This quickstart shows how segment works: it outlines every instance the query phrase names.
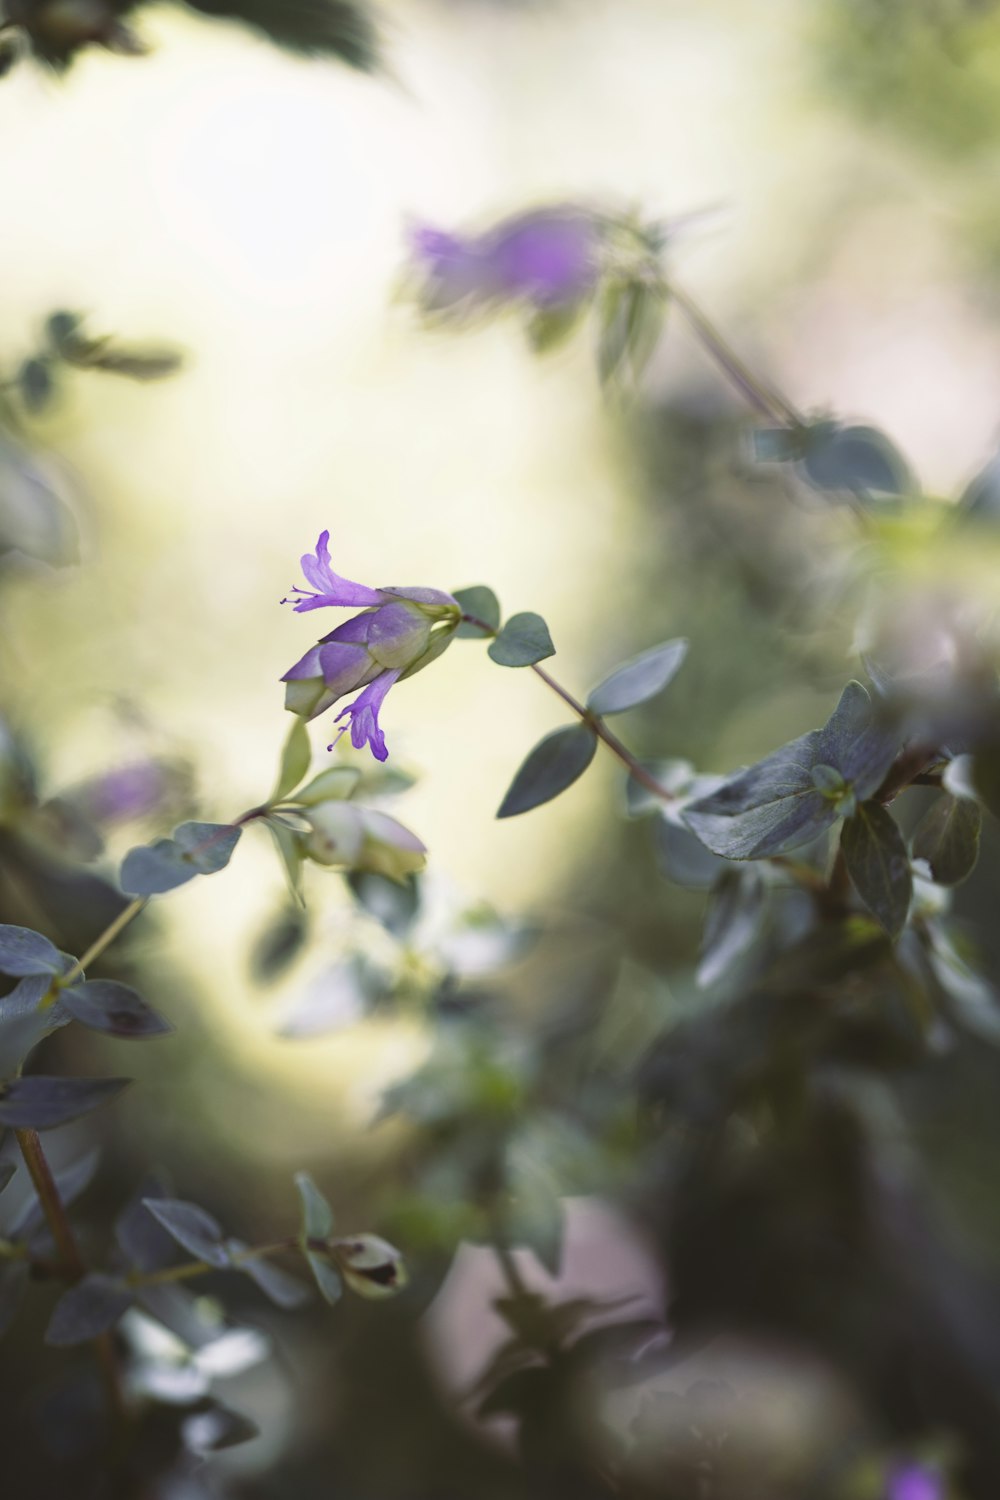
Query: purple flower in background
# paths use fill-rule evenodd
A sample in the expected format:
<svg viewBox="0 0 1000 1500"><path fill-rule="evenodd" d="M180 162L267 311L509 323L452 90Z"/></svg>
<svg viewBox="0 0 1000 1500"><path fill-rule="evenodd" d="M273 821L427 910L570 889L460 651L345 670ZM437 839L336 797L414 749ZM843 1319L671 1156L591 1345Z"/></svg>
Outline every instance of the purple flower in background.
<svg viewBox="0 0 1000 1500"><path fill-rule="evenodd" d="M886 1500L945 1500L945 1486L939 1474L926 1466L914 1463L907 1463L894 1468L890 1474L886 1491Z"/></svg>
<svg viewBox="0 0 1000 1500"><path fill-rule="evenodd" d="M377 718L387 691L397 680L411 675L437 658L449 643L461 617L458 603L445 592L420 587L375 589L349 581L332 571L329 556L329 532L322 532L315 553L302 557L302 571L311 589L296 587L288 600L299 613L326 606L365 608L321 639L284 675L287 709L311 720L347 694L362 689L355 701L336 717L347 720L340 732L350 729L353 746L360 749L367 743L376 759L385 760L388 754Z"/></svg>
<svg viewBox="0 0 1000 1500"><path fill-rule="evenodd" d="M426 277L422 299L430 309L441 311L465 305L526 301L540 309L573 306L594 290L601 275L601 256L609 221L595 212L571 205L560 205L511 216L478 235L461 236L429 226L420 226L412 232L411 242L415 260Z"/></svg>

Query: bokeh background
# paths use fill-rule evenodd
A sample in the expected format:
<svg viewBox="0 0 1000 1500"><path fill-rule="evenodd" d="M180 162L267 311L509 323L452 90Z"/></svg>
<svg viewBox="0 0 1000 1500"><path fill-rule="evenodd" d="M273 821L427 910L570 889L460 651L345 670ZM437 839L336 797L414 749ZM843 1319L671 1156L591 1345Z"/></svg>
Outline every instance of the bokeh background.
<svg viewBox="0 0 1000 1500"><path fill-rule="evenodd" d="M244 29L156 7L141 22L152 54L131 62L88 49L65 79L23 66L0 87L0 369L30 354L53 308L79 309L94 331L181 348L183 371L155 386L80 374L25 432L67 476L82 534L80 567L23 570L4 579L0 639L5 715L37 750L50 792L143 752L191 758L199 814L224 819L266 794L286 727L279 677L313 640L312 619L278 607L320 530L330 528L335 567L369 584L492 585L507 610L539 609L552 630L561 679L580 692L623 656L675 633L692 638L692 662L667 699L624 725L636 748L726 771L823 720L853 661L850 601L797 588L801 558L844 545L844 525L748 467L740 406L672 315L636 402L599 392L591 328L550 357L536 358L512 320L456 333L423 325L408 294L406 229L415 219L465 225L543 201L613 202L667 218L710 209L679 236L671 265L738 345L806 410L828 407L881 425L907 454L931 495L950 496L991 456L1000 428L997 162L1000 157L1000 13L994 5L864 0L400 0L382 5L391 68L386 78L283 55ZM95 1060L140 1079L126 1101L93 1127L123 1183L152 1157L251 1238L287 1212L291 1170L310 1165L353 1216L382 1212L403 1132L370 1124L383 1085L411 1067L427 1044L420 1017L392 1015L304 1042L278 1035L281 1014L336 959L353 908L337 877L310 871L311 942L275 984L261 985L249 959L259 934L284 908L272 848L251 829L230 871L165 898L133 938L130 953L179 1035L147 1052L88 1042ZM495 822L494 809L525 750L561 716L535 679L495 669L475 642L457 642L436 668L394 691L383 719L392 755L419 775L397 812L426 841L440 898L566 929L588 965L609 954L681 970L696 950L700 898L660 885L648 828L620 821L621 777L610 762L531 818ZM261 1476L284 1463L283 1493L332 1494L308 1465L293 1475L289 1382L281 1371L255 1399L270 1420L235 1463ZM600 1262L657 1300L657 1270L604 1227ZM289 1336L321 1370L326 1356L315 1328ZM531 1010L535 981L513 978L514 1003ZM304 1401L315 1442L327 1414ZM413 1394L399 1370L391 1382L396 1404ZM111 857L135 841L133 828L111 838Z"/></svg>

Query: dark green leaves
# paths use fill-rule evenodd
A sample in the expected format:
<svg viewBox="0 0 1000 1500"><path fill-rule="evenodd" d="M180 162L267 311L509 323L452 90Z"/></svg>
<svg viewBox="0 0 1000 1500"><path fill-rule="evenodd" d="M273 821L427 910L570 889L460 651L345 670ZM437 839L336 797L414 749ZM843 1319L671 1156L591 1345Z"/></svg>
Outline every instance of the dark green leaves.
<svg viewBox="0 0 1000 1500"><path fill-rule="evenodd" d="M488 646L488 655L500 665L510 667L523 667L530 666L553 655L555 651L546 623L540 615L532 612L522 612L511 617Z"/></svg>
<svg viewBox="0 0 1000 1500"><path fill-rule="evenodd" d="M862 498L870 494L903 495L912 489L913 481L906 461L885 434L869 426L846 426L830 420L821 420L799 427L763 429L753 434L754 457L761 462L797 462L802 476L813 488L829 493L850 493Z"/></svg>
<svg viewBox="0 0 1000 1500"><path fill-rule="evenodd" d="M95 980L76 984L60 991L60 1002L74 1019L89 1028L122 1038L145 1038L167 1034L174 1028L130 987L114 981Z"/></svg>
<svg viewBox="0 0 1000 1500"><path fill-rule="evenodd" d="M481 585L454 591L453 596L458 603L464 615L471 618L461 622L455 633L458 638L483 638L484 631L470 621L479 621L491 631L498 631L500 627L501 613L499 601L493 590Z"/></svg>
<svg viewBox="0 0 1000 1500"><path fill-rule="evenodd" d="M678 638L658 645L638 655L618 668L591 692L587 706L592 712L601 716L625 711L651 699L666 687L678 671L686 656L688 644L684 638Z"/></svg>
<svg viewBox="0 0 1000 1500"><path fill-rule="evenodd" d="M268 801L273 804L281 801L298 786L308 771L311 759L311 747L306 723L302 718L295 716L283 748L277 781Z"/></svg>
<svg viewBox="0 0 1000 1500"><path fill-rule="evenodd" d="M261 31L276 45L299 53L336 58L350 66L363 71L373 71L379 62L379 39L371 9L365 0L186 0L191 8L211 17L239 20Z"/></svg>
<svg viewBox="0 0 1000 1500"><path fill-rule="evenodd" d="M886 436L876 429L865 426L845 426L827 422L815 424L807 433L802 464L804 476L816 488L825 491L846 491L862 496L869 492L893 495L904 494L912 488L912 480L905 460Z"/></svg>
<svg viewBox="0 0 1000 1500"><path fill-rule="evenodd" d="M110 1079L60 1078L34 1075L16 1079L0 1086L0 1127L23 1128L42 1130L56 1127L90 1112L119 1094L131 1080L116 1078Z"/></svg>
<svg viewBox="0 0 1000 1500"><path fill-rule="evenodd" d="M732 860L773 856L811 841L835 821L847 791L860 802L875 793L898 752L898 737L875 723L867 691L856 681L847 686L834 713L823 729L807 733L728 781L711 794L692 803L684 814L687 823L710 850ZM845 788L836 801L830 798L831 776L841 778ZM812 772L819 767L819 786Z"/></svg>
<svg viewBox="0 0 1000 1500"><path fill-rule="evenodd" d="M62 955L47 938L31 930L17 926L0 925L0 973L15 977L47 974L56 975L62 972L64 965Z"/></svg>
<svg viewBox="0 0 1000 1500"><path fill-rule="evenodd" d="M45 1342L51 1346L68 1347L94 1339L114 1326L134 1300L133 1292L121 1282L100 1273L94 1273L86 1276L62 1295L54 1308L45 1336Z"/></svg>
<svg viewBox="0 0 1000 1500"><path fill-rule="evenodd" d="M171 839L161 839L150 845L137 847L127 854L122 866L121 879L122 888L128 895L145 897L166 892L181 886L198 875L218 872L227 865L243 831L237 826L189 822L177 827Z"/></svg>
<svg viewBox="0 0 1000 1500"><path fill-rule="evenodd" d="M912 893L912 877L910 864L902 834L892 817L880 803L866 800L843 826L841 848L852 883L865 905L891 938L897 938L905 925Z"/></svg>
<svg viewBox="0 0 1000 1500"><path fill-rule="evenodd" d="M230 1257L224 1242L222 1229L215 1219L197 1205L180 1200L161 1198L148 1198L143 1200L143 1205L175 1241L196 1258L222 1269L230 1265Z"/></svg>
<svg viewBox="0 0 1000 1500"><path fill-rule="evenodd" d="M582 723L554 731L536 745L518 771L497 813L497 818L506 818L525 812L554 798L576 781L588 767L595 753L597 742L595 732L588 725Z"/></svg>
<svg viewBox="0 0 1000 1500"><path fill-rule="evenodd" d="M604 289L599 302L598 372L602 385L625 375L638 380L655 349L662 328L667 302L666 290L660 285L638 279L612 282Z"/></svg>
<svg viewBox="0 0 1000 1500"><path fill-rule="evenodd" d="M959 884L971 874L977 863L982 819L979 807L974 801L945 794L940 795L916 828L911 847L912 857L926 862L936 883L948 886Z"/></svg>
<svg viewBox="0 0 1000 1500"><path fill-rule="evenodd" d="M329 1240L333 1225L333 1211L307 1172L298 1172L294 1179L300 1198L302 1214L299 1241L317 1287L326 1302L333 1304L339 1300L343 1289L341 1277L324 1250L318 1249L318 1242Z"/></svg>

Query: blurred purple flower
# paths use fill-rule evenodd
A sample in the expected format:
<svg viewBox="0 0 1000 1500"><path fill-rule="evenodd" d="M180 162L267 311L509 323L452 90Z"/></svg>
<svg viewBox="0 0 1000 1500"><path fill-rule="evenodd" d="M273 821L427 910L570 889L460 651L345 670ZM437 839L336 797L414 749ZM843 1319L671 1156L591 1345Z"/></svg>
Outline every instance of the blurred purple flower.
<svg viewBox="0 0 1000 1500"><path fill-rule="evenodd" d="M415 261L426 277L423 298L429 308L439 311L469 304L524 300L542 310L573 305L594 290L601 274L601 253L608 222L597 213L570 205L560 205L511 216L478 235L462 236L423 224L410 234Z"/></svg>
<svg viewBox="0 0 1000 1500"><path fill-rule="evenodd" d="M387 691L399 679L413 674L434 660L447 646L460 620L460 607L448 593L420 587L374 589L350 581L333 572L329 557L329 532L321 533L314 553L302 557L302 571L312 589L295 588L288 600L299 613L326 606L366 608L321 639L282 677L286 684L286 708L311 720L348 693L362 689L355 701L336 717L349 720L340 733L350 728L352 744L360 750L367 742L377 760L386 760L388 752L377 718Z"/></svg>
<svg viewBox="0 0 1000 1500"><path fill-rule="evenodd" d="M890 1474L886 1492L886 1500L945 1500L945 1486L939 1474L926 1466L914 1463L909 1463L895 1467Z"/></svg>
<svg viewBox="0 0 1000 1500"><path fill-rule="evenodd" d="M89 817L99 823L112 823L139 818L159 808L162 804L186 791L190 778L190 769L178 762L152 758L125 764L82 783L65 795Z"/></svg>

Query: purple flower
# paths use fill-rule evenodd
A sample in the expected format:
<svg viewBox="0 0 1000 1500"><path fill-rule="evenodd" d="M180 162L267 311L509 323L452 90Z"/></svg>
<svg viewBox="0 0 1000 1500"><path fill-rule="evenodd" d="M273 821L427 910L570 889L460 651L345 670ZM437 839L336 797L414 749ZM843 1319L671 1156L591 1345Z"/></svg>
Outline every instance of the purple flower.
<svg viewBox="0 0 1000 1500"><path fill-rule="evenodd" d="M594 290L601 274L601 254L608 230L608 220L593 212L573 205L560 205L511 216L479 235L463 236L421 225L410 236L415 259L426 277L422 299L429 308L437 311L498 302L526 301L539 310L573 306Z"/></svg>
<svg viewBox="0 0 1000 1500"><path fill-rule="evenodd" d="M945 1486L939 1474L926 1466L914 1463L907 1463L895 1467L889 1475L886 1493L886 1500L945 1500Z"/></svg>
<svg viewBox="0 0 1000 1500"><path fill-rule="evenodd" d="M448 593L420 587L374 589L352 582L333 572L329 558L329 532L321 533L314 553L302 557L302 570L310 589L296 587L289 599L297 613L328 606L344 607L367 606L320 640L286 674L286 708L311 720L345 695L362 688L356 700L336 717L347 720L340 732L349 729L355 749L368 744L377 760L386 760L388 752L377 718L387 691L397 680L411 675L437 658L449 643L460 620L460 606Z"/></svg>

